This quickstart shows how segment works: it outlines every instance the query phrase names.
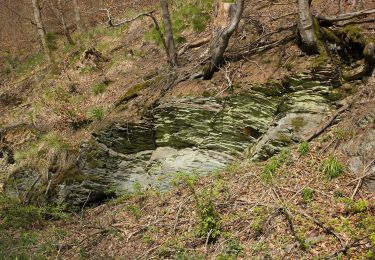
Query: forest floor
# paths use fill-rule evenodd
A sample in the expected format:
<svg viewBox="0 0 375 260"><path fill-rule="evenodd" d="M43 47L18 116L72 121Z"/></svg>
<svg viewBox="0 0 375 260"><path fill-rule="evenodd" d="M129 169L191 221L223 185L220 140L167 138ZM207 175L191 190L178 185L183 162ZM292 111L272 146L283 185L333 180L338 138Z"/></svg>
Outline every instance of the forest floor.
<svg viewBox="0 0 375 260"><path fill-rule="evenodd" d="M168 192L140 189L134 193L127 194L96 207L84 207L77 213L64 213L59 211L16 204L0 196L0 259L51 259L100 259L113 258L136 259L320 259L328 258L347 259L375 259L375 198L361 183L373 161L360 172L350 172L347 149L353 137L364 131L357 123L375 112L375 79L371 78L358 87L356 102L339 117L336 124L310 143L303 143L284 151L266 162L258 163L243 160L207 177L198 177L194 173L177 175L173 182L174 188ZM78 45L55 49L56 67L50 72L37 56L27 61L0 90L0 126L10 126L24 124L31 125L44 133L56 135L71 147L76 148L95 131L118 121L139 120L160 98L165 82L156 78L167 78L169 73L162 48L152 40L151 22L144 19L119 28L97 27L86 33L74 36ZM177 97L194 96L211 96L220 97L228 95L228 74L233 82L234 92L258 85L282 80L285 76L306 71L312 67L317 58L304 55L293 41L244 60L229 63L209 81L189 80L176 85L162 97L162 101ZM250 1L243 20L230 46L231 52L260 39L270 41L281 39L294 32L289 30L264 38L264 33L295 24L295 2L283 1ZM208 45L186 51L180 58L180 73L191 73L201 67ZM81 53L93 44L109 61L96 63L90 68L81 58ZM32 135L7 136L15 151L29 149L31 143L36 141ZM204 30L197 32L188 27L178 34L189 42L209 36L210 26L209 22ZM316 12L333 15L338 11L331 1L313 1ZM62 39L56 39L56 46L62 45ZM367 32L374 33L369 26ZM0 179L6 177L6 171Z"/></svg>

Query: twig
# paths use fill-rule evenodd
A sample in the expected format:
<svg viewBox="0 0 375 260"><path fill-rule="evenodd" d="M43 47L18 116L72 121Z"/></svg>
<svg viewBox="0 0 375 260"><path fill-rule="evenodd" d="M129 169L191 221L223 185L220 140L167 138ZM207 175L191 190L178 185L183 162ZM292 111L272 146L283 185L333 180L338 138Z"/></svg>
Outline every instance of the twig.
<svg viewBox="0 0 375 260"><path fill-rule="evenodd" d="M318 16L318 19L323 21L334 22L344 21L347 20L362 16L371 14L375 13L375 9L369 9L365 10L351 13L348 13L336 16L337 17L330 17Z"/></svg>
<svg viewBox="0 0 375 260"><path fill-rule="evenodd" d="M27 204L29 201L29 196L33 189L40 179L42 175L40 174L34 181L31 186L27 193L25 195L23 200L23 204Z"/></svg>
<svg viewBox="0 0 375 260"><path fill-rule="evenodd" d="M327 233L332 235L337 238L342 246L344 246L344 241L339 234L336 233L332 228L328 227L323 223L307 213L301 210L293 209L292 210L307 218L311 221L313 222L321 228Z"/></svg>
<svg viewBox="0 0 375 260"><path fill-rule="evenodd" d="M342 253L345 254L349 251L348 250L354 247L357 247L365 244L368 242L364 243L361 243L361 241L368 239L369 236L365 236L364 238L358 239L353 242L349 244L347 244L339 250L334 253L330 256L330 258L335 257Z"/></svg>
<svg viewBox="0 0 375 260"><path fill-rule="evenodd" d="M81 218L80 216L81 223L84 215L84 209L86 205L90 198L92 190L91 192L91 189L81 209Z"/></svg>
<svg viewBox="0 0 375 260"><path fill-rule="evenodd" d="M343 113L351 107L354 102L354 98L353 98L345 105L339 109L331 116L329 120L322 125L322 126L306 139L307 143L311 141L322 134L327 128L331 126L331 125L337 117Z"/></svg>
<svg viewBox="0 0 375 260"><path fill-rule="evenodd" d="M205 256L207 256L208 252L208 245L209 239L213 230L211 228L207 235L205 243Z"/></svg>
<svg viewBox="0 0 375 260"><path fill-rule="evenodd" d="M356 195L359 189L362 185L363 183L363 179L368 175L367 173L375 162L375 159L371 161L364 169L364 175L362 176L361 177L358 181L356 186L351 196L351 200L352 198L353 200ZM371 172L370 175L372 174Z"/></svg>
<svg viewBox="0 0 375 260"><path fill-rule="evenodd" d="M178 55L180 55L184 54L187 50L188 49L196 48L204 45L210 42L211 37L205 37L205 38L189 43L186 44L179 50Z"/></svg>
<svg viewBox="0 0 375 260"><path fill-rule="evenodd" d="M126 241L129 242L130 239L134 236L141 233L145 232L151 225L155 225L160 222L164 219L164 215L162 218L151 223L150 223L136 231L132 233L128 236Z"/></svg>
<svg viewBox="0 0 375 260"><path fill-rule="evenodd" d="M183 205L189 201L192 196L191 194L187 199L180 203L176 216L174 225L173 229L173 233L176 234L176 231L179 219L179 216L182 209L182 205Z"/></svg>

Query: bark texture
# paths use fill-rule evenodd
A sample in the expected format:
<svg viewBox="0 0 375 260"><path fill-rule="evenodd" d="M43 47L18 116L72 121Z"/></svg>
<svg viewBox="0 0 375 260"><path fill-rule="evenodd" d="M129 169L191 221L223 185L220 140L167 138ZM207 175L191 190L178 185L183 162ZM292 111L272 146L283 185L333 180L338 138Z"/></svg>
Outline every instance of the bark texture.
<svg viewBox="0 0 375 260"><path fill-rule="evenodd" d="M47 41L45 30L41 17L39 2L38 0L32 0L32 3L34 14L35 23L37 27L38 36L39 36L40 43L45 54L46 59L49 64L50 62L51 64L52 60L51 52L48 46Z"/></svg>
<svg viewBox="0 0 375 260"><path fill-rule="evenodd" d="M238 0L237 3L231 3L220 0L217 6L217 14L214 22L211 41L210 48L210 54L211 58L209 63L204 72L204 79L210 79L223 61L223 57L224 53L228 46L230 38L238 26L241 19L244 7L244 0Z"/></svg>
<svg viewBox="0 0 375 260"><path fill-rule="evenodd" d="M168 4L167 0L160 0L160 4L162 13L163 22L165 29L165 35L166 39L165 40L167 49L168 57L169 62L172 67L176 67L178 65L177 60L177 55L173 34L173 30L170 16L169 11Z"/></svg>
<svg viewBox="0 0 375 260"><path fill-rule="evenodd" d="M65 36L69 44L74 45L74 42L72 38L66 23L62 6L62 4L61 0L58 0L57 3L57 13L60 19L61 25Z"/></svg>
<svg viewBox="0 0 375 260"><path fill-rule="evenodd" d="M313 54L318 53L318 41L317 37L315 33L314 23L314 19L311 12L310 7L310 1L308 0L298 0L298 29L301 41L301 46L304 51L310 54Z"/></svg>
<svg viewBox="0 0 375 260"><path fill-rule="evenodd" d="M81 32L82 32L82 28L81 19L80 11L78 3L78 0L71 0L73 1L74 13L75 21L77 28L78 31Z"/></svg>

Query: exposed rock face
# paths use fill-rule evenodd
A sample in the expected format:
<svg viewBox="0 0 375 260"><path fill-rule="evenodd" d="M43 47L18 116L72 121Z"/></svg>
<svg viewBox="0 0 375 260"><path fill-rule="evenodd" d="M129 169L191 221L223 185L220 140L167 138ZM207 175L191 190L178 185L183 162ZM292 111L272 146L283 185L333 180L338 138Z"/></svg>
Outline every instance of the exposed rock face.
<svg viewBox="0 0 375 260"><path fill-rule="evenodd" d="M97 201L111 195L133 190L134 184L139 183L143 185L166 189L176 172L197 172L203 174L222 168L247 153L253 160L265 160L285 147L304 138L314 130L331 110L329 95L333 83L320 76L322 81L315 80L315 74L297 76L290 79L288 84L253 87L251 91L223 99L209 98L186 98L163 103L153 110L153 118L141 124L126 123L114 125L108 129L94 134L91 140L82 144L77 169L62 180L55 190L53 200L78 206L88 201Z"/></svg>
<svg viewBox="0 0 375 260"><path fill-rule="evenodd" d="M367 111L369 112L360 119L355 127L358 129L359 127L359 132L355 134L352 138L344 143L342 149L346 155L350 158L348 164L350 171L360 177L364 175L368 175L368 177L364 179L363 185L368 191L373 192L375 191L375 165L374 161L375 141L375 109Z"/></svg>

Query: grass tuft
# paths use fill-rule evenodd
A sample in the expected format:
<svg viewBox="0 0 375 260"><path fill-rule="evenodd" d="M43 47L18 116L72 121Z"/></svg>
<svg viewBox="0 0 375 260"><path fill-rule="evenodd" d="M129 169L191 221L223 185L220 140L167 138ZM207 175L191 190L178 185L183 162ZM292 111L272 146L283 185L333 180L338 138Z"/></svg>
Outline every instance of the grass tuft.
<svg viewBox="0 0 375 260"><path fill-rule="evenodd" d="M333 156L330 156L322 162L321 168L324 175L329 179L334 179L342 175L345 171L345 169L344 165Z"/></svg>

